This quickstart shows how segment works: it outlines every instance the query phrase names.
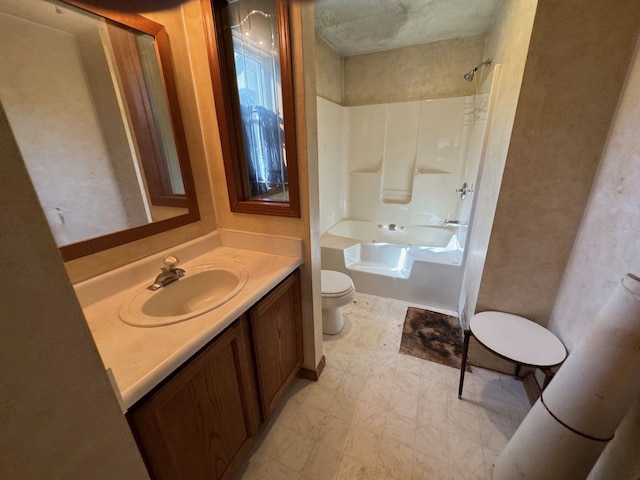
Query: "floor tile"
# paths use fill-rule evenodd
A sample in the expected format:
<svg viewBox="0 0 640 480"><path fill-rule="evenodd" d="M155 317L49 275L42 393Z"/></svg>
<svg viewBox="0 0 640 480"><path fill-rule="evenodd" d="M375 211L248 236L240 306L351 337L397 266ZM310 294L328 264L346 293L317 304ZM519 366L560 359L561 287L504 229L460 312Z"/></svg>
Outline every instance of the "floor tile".
<svg viewBox="0 0 640 480"><path fill-rule="evenodd" d="M344 450L344 455L363 464L375 466L381 444L382 434L373 432L355 425L350 428Z"/></svg>
<svg viewBox="0 0 640 480"><path fill-rule="evenodd" d="M263 433L256 440L251 455L237 479L292 480L483 480L491 478L492 465L530 408L522 383L514 377L475 367L466 374L462 399L457 398L459 370L399 353L400 338L408 303L357 293L355 301L343 308L346 329L336 336L324 336L326 367L318 382L296 379Z"/></svg>
<svg viewBox="0 0 640 480"><path fill-rule="evenodd" d="M426 398L419 398L418 413L417 419L420 424L436 427L445 430L449 429L447 420L448 416L448 405L441 403L433 402Z"/></svg>
<svg viewBox="0 0 640 480"><path fill-rule="evenodd" d="M342 453L338 450L326 446L316 442L301 472L303 478L313 480L331 480L335 477L341 462Z"/></svg>
<svg viewBox="0 0 640 480"><path fill-rule="evenodd" d="M362 392L362 398L366 399L367 402L376 406L387 409L391 393L392 390L386 385L378 383L375 378L369 378L366 383Z"/></svg>
<svg viewBox="0 0 640 480"><path fill-rule="evenodd" d="M338 391L351 396L360 397L365 386L367 379L349 373L345 373L343 376L338 388Z"/></svg>
<svg viewBox="0 0 640 480"><path fill-rule="evenodd" d="M439 480L448 479L450 468L447 462L432 457L419 452L414 452L411 468L411 480Z"/></svg>
<svg viewBox="0 0 640 480"><path fill-rule="evenodd" d="M316 383L309 387L309 392L302 401L303 404L307 406L316 408L323 411L330 409L332 403L332 399L336 392L336 390L326 387Z"/></svg>
<svg viewBox="0 0 640 480"><path fill-rule="evenodd" d="M457 436L482 446L482 440L480 424L478 417L474 414L467 413L459 410L450 409L448 409L447 422L447 430Z"/></svg>
<svg viewBox="0 0 640 480"><path fill-rule="evenodd" d="M416 428L414 447L414 451L445 463L449 463L449 440L448 442L449 433L445 430L428 425L419 424Z"/></svg>
<svg viewBox="0 0 640 480"><path fill-rule="evenodd" d="M386 409L370 403L367 401L361 399L357 406L354 417L353 424L367 430L376 433L382 433L385 426L387 413Z"/></svg>
<svg viewBox="0 0 640 480"><path fill-rule="evenodd" d="M396 369L396 373L394 377L394 381L392 387L393 390L400 391L408 394L415 395L419 395L422 381L420 375L413 374L404 372L399 365Z"/></svg>
<svg viewBox="0 0 640 480"><path fill-rule="evenodd" d="M415 439L416 427L416 422L412 419L391 412L387 412L387 416L382 438L383 444L390 442L396 442L413 448Z"/></svg>
<svg viewBox="0 0 640 480"><path fill-rule="evenodd" d="M344 376L345 372L341 370L328 365L323 371L317 383L322 386L329 389L337 390Z"/></svg>
<svg viewBox="0 0 640 480"><path fill-rule="evenodd" d="M510 425L506 425L501 423L495 423L484 418L480 420L482 443L483 447L495 451L500 451L504 448L511 437L515 432L516 428Z"/></svg>
<svg viewBox="0 0 640 480"><path fill-rule="evenodd" d="M273 455L274 459L295 471L300 472L310 455L314 444L313 440L307 437L291 431L280 444L278 448Z"/></svg>
<svg viewBox="0 0 640 480"><path fill-rule="evenodd" d="M289 426L291 422L298 410L302 404L302 402L295 399L291 399L289 400L284 400L276 409L272 416L271 421L273 423L277 423L281 424L285 426Z"/></svg>
<svg viewBox="0 0 640 480"><path fill-rule="evenodd" d="M419 396L393 390L391 389L388 406L389 411L410 419L414 421L417 418L419 402Z"/></svg>
<svg viewBox="0 0 640 480"><path fill-rule="evenodd" d="M487 474L482 446L450 433L449 438L449 459L452 470L461 471L474 474L483 477Z"/></svg>
<svg viewBox="0 0 640 480"><path fill-rule="evenodd" d="M342 451L346 442L349 431L352 423L343 419L331 414L327 414L323 421L319 431L316 437L317 442L323 445Z"/></svg>
<svg viewBox="0 0 640 480"><path fill-rule="evenodd" d="M382 442L376 465L376 478L380 477L397 480L405 480L411 477L411 471L413 459L413 449L409 446L391 441Z"/></svg>
<svg viewBox="0 0 640 480"><path fill-rule="evenodd" d="M374 365L370 372L369 378L374 379L378 383L390 387L393 385L395 375L396 367L391 367L383 365Z"/></svg>
<svg viewBox="0 0 640 480"><path fill-rule="evenodd" d="M335 416L350 424L354 418L356 409L359 402L359 397L350 395L341 391L337 391L332 400L330 414Z"/></svg>
<svg viewBox="0 0 640 480"><path fill-rule="evenodd" d="M398 364L397 366L399 370L406 374L420 376L422 368L421 367L424 361L415 357L403 354L401 354L398 360Z"/></svg>
<svg viewBox="0 0 640 480"><path fill-rule="evenodd" d="M328 415L327 412L306 404L300 406L288 427L292 430L311 439L315 440L322 426L326 416Z"/></svg>
<svg viewBox="0 0 640 480"><path fill-rule="evenodd" d="M373 478L375 473L375 462L372 464L367 464L359 462L351 458L345 456L343 458L337 474L334 480L369 480Z"/></svg>
<svg viewBox="0 0 640 480"><path fill-rule="evenodd" d="M244 480L254 480L277 479L298 480L301 478L299 473L295 471L283 464L275 460L265 459L258 463L251 462L241 478Z"/></svg>
<svg viewBox="0 0 640 480"><path fill-rule="evenodd" d="M493 476L493 467L498 456L499 452L484 448L483 452L485 460L486 478L491 479Z"/></svg>

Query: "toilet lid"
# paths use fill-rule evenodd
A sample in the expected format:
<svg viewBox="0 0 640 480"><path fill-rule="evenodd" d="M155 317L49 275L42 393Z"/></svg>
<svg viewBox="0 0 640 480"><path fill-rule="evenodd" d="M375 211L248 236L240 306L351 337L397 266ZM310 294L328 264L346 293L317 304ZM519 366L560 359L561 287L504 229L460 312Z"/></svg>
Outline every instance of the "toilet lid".
<svg viewBox="0 0 640 480"><path fill-rule="evenodd" d="M321 270L321 290L323 295L335 295L347 292L353 289L353 283L350 277L340 272L327 270Z"/></svg>

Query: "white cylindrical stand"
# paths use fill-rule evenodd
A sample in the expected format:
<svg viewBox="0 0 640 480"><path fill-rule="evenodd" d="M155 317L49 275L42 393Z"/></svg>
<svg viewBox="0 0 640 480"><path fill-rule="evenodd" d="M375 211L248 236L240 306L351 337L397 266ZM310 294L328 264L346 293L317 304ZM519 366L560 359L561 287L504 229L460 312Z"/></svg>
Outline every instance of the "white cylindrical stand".
<svg viewBox="0 0 640 480"><path fill-rule="evenodd" d="M614 439L608 444L591 471L587 480L636 479L640 479L640 437L640 398L629 410L624 419L616 431Z"/></svg>
<svg viewBox="0 0 640 480"><path fill-rule="evenodd" d="M640 394L640 278L628 274L600 311L589 331L576 347L525 419L496 461L493 480L551 480L584 479L613 435L628 409Z"/></svg>

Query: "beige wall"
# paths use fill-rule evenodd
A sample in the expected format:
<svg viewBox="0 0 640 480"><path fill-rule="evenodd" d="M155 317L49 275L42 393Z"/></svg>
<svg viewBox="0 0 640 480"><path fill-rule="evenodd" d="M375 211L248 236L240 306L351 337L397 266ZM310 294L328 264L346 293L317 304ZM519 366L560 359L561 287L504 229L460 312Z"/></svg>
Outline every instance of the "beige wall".
<svg viewBox="0 0 640 480"><path fill-rule="evenodd" d="M49 232L47 224L3 111L0 106L0 155L3 172L0 178L0 225L11 225L0 236L0 268L7 274L0 276L0 303L2 310L0 317L0 369L2 373L0 447L0 462L3 480L33 480L46 478L143 479L148 477L132 436L112 389L84 318L66 274L53 237Z"/></svg>
<svg viewBox="0 0 640 480"><path fill-rule="evenodd" d="M485 82L481 86L481 91L486 92L491 91L486 134L480 162L480 177L477 185L471 219L471 234L468 240L465 272L460 296L459 311L463 325L467 325L468 320L475 310L487 250L495 211L516 111L536 9L537 0L524 0L516 2L506 2L488 37L485 58L492 58L492 64ZM469 357L473 362L495 368L504 363L481 348L476 348L473 342ZM513 369L511 365L506 365L507 369Z"/></svg>
<svg viewBox="0 0 640 480"><path fill-rule="evenodd" d="M314 318L321 318L319 271L319 244L315 231L318 225L317 158L315 67L315 40L313 3L297 1L291 3L291 34L293 46L294 78L301 213L301 218L291 218L231 212L225 176L220 140L218 134L213 95L208 67L207 54L199 2L192 0L183 7L188 33L189 50L194 68L194 83L203 135L205 152L213 184L213 192L219 228L300 238L304 243L304 264L302 268L303 294L303 331L305 352L304 367L313 370L320 361L322 344L321 322L314 322Z"/></svg>
<svg viewBox="0 0 640 480"><path fill-rule="evenodd" d="M343 57L337 52L321 37L316 35L315 47L316 55L316 91L318 96L338 104L342 104L343 98Z"/></svg>
<svg viewBox="0 0 640 480"><path fill-rule="evenodd" d="M148 223L148 218L143 197L145 192L139 181L134 157L132 153L118 100L118 96L112 80L112 72L105 51L99 27L76 35L76 43L82 60L82 64L102 133L116 180L124 209L126 213L129 227Z"/></svg>
<svg viewBox="0 0 640 480"><path fill-rule="evenodd" d="M601 154L633 50L640 23L640 4L632 0L617 2L568 0L561 2L540 2L537 10L523 83L478 298L477 310L499 310L523 315L543 325L547 324L584 209L597 164Z"/></svg>
<svg viewBox="0 0 640 480"><path fill-rule="evenodd" d="M0 71L0 93L4 107L43 207L50 209L58 208L65 219L64 226L59 222L55 231L57 239L62 245L128 228L128 223L85 75L74 35L5 14L0 14L0 29L3 33L0 49L3 67Z"/></svg>
<svg viewBox="0 0 640 480"><path fill-rule="evenodd" d="M344 60L344 105L363 105L453 97L473 94L473 84L462 79L465 73L482 61L485 48L485 34L396 49L388 51L347 57Z"/></svg>
<svg viewBox="0 0 640 480"><path fill-rule="evenodd" d="M583 336L599 310L625 275L629 272L640 276L640 207L640 190L634 187L640 184L640 137L638 131L640 116L640 55L635 55L617 111L578 232L551 317L549 327L560 336L570 350Z"/></svg>
<svg viewBox="0 0 640 480"><path fill-rule="evenodd" d="M634 188L640 184L640 138L637 133L640 117L640 55L636 52L591 192L589 199L552 313L549 328L559 335L570 351L587 332L599 310L625 275L629 272L640 276L640 207L640 190ZM590 478L595 480L640 478L640 403L637 403L612 441Z"/></svg>

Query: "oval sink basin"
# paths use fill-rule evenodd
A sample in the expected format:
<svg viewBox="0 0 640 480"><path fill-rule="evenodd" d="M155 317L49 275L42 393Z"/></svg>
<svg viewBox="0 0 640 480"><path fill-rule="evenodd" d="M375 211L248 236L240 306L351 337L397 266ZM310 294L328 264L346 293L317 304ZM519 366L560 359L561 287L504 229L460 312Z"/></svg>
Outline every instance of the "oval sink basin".
<svg viewBox="0 0 640 480"><path fill-rule="evenodd" d="M145 289L135 294L120 307L119 316L122 321L133 326L148 327L161 326L176 323L196 317L214 309L222 305L235 296L243 288L247 281L248 275L246 271L232 267L213 265L203 265L196 267L186 268L186 273L184 277L165 286L155 291Z"/></svg>

